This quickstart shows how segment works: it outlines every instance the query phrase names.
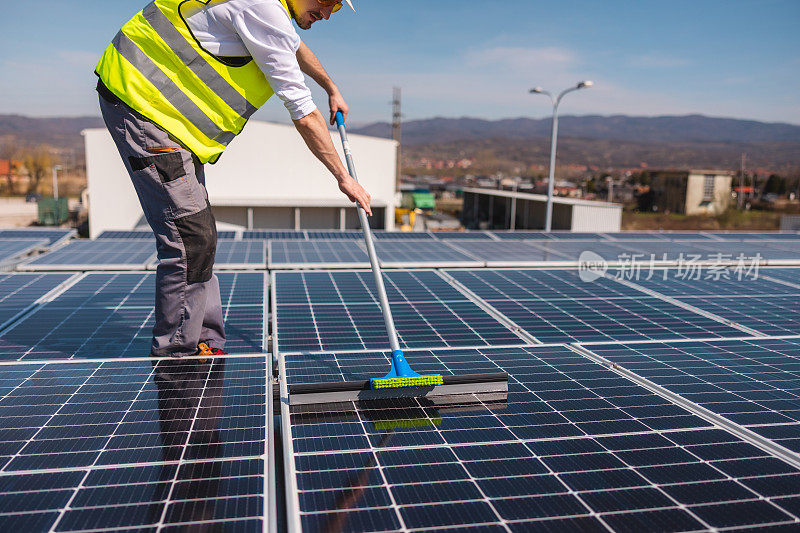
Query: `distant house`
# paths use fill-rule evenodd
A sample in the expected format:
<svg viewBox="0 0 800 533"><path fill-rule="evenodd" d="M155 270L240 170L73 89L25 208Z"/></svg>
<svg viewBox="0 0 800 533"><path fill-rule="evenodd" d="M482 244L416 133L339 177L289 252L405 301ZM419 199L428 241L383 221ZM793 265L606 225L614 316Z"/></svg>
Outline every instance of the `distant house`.
<svg viewBox="0 0 800 533"><path fill-rule="evenodd" d="M661 212L665 211L689 215L707 214L712 215L719 214L726 210L730 204L733 173L728 171L712 170L660 170L649 172L651 179L652 203L654 208Z"/></svg>

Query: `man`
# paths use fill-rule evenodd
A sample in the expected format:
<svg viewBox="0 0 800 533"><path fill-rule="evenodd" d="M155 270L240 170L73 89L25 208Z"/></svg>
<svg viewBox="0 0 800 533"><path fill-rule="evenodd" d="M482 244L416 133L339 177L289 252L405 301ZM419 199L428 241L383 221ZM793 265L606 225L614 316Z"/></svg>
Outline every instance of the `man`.
<svg viewBox="0 0 800 533"><path fill-rule="evenodd" d="M371 214L369 194L348 174L334 148L324 118L314 103L302 73L306 73L328 92L332 124L336 111L349 112L344 99L313 53L301 41L291 22L306 30L319 20L326 20L343 6L338 0L155 0L125 24L104 53L96 69L102 115L131 177L146 218L156 237L159 263L156 280L155 324L151 349L152 356L223 355L225 338L218 280L212 273L217 233L206 193L203 164L216 161L254 112L275 93L281 98L308 147L337 180L341 191Z"/></svg>

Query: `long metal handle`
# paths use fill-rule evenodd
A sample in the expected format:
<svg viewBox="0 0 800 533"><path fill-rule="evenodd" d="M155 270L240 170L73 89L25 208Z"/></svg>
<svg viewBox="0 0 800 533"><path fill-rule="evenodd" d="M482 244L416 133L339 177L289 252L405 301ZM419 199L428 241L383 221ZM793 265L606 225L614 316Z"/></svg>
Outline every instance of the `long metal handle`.
<svg viewBox="0 0 800 533"><path fill-rule="evenodd" d="M400 350L399 343L385 288L383 279L374 245L373 237L366 213L361 206L356 204L359 217L376 286L387 333L392 351ZM336 121L341 138L346 162L349 174L358 182L357 176L348 139L343 116L341 112L336 112Z"/></svg>

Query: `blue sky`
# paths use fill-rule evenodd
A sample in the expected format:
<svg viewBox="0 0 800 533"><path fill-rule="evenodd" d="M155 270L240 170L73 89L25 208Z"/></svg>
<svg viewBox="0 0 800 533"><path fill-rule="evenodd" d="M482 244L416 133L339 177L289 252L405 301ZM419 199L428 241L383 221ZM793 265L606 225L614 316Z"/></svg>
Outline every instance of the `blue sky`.
<svg viewBox="0 0 800 533"><path fill-rule="evenodd" d="M392 86L403 88L405 119L470 116L488 118L549 116L550 108L546 97L526 94L535 84L557 91L583 79L595 80L596 88L567 96L562 105L562 114L620 114L649 116L690 113L800 124L800 0L711 0L675 1L627 0L544 2L529 0L403 0L354 0L358 14L344 10L300 35L322 60L352 107L351 123L389 119ZM145 4L145 0L7 0L0 18L0 112L44 116L98 115L92 70L104 47L128 18ZM289 117L275 98L257 114L257 118L286 122ZM315 90L316 102L325 109L324 93Z"/></svg>

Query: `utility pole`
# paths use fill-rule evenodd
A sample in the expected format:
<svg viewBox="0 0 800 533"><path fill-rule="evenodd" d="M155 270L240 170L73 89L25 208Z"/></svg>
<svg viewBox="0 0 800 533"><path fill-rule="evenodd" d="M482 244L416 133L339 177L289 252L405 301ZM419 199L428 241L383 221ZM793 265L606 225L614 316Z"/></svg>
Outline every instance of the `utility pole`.
<svg viewBox="0 0 800 533"><path fill-rule="evenodd" d="M393 100L392 104L393 108L392 123L392 139L398 143L396 159L396 191L400 190L402 144L402 124L401 101L401 88L397 87L394 87L393 92Z"/></svg>
<svg viewBox="0 0 800 533"><path fill-rule="evenodd" d="M741 157L741 161L739 181L739 193L737 196L739 210L743 209L744 201L744 197L743 199L744 191L744 179L746 159L746 154L742 152Z"/></svg>

